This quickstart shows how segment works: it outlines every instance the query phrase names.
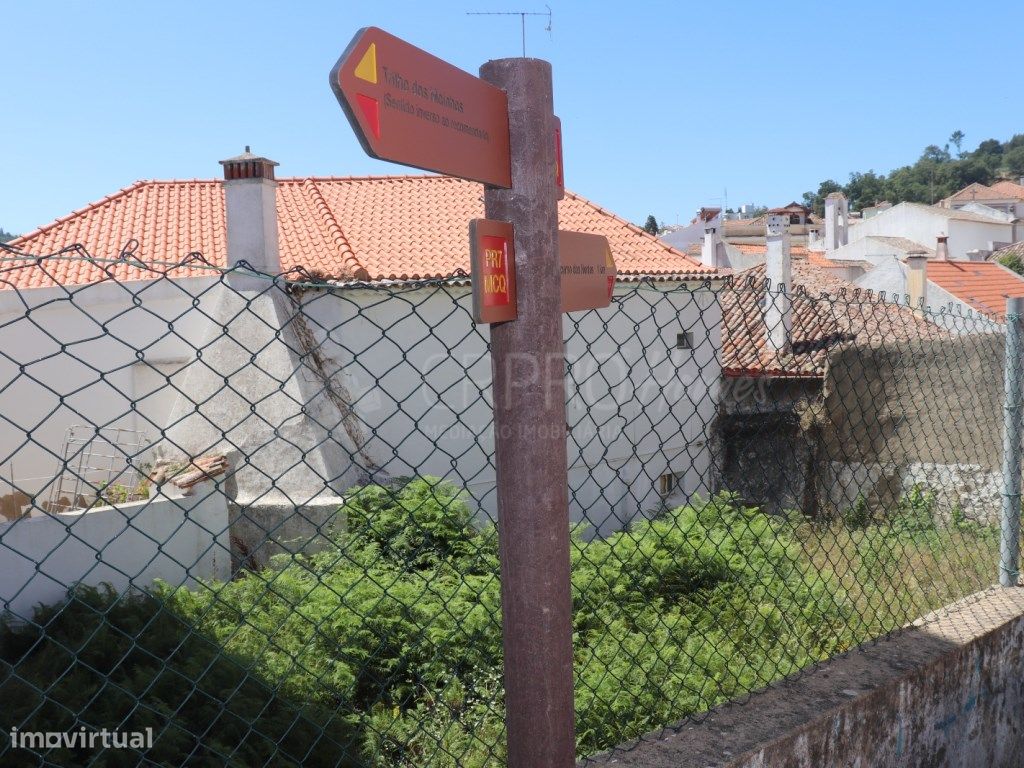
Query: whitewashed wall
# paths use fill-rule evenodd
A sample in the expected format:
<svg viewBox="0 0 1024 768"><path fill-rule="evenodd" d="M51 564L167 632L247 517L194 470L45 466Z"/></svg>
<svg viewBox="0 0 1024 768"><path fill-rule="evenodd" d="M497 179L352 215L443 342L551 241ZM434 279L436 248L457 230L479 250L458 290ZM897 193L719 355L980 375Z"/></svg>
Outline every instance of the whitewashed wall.
<svg viewBox="0 0 1024 768"><path fill-rule="evenodd" d="M715 415L720 374L721 318L718 298L710 291L665 284L653 288L619 284L614 307L564 317L570 376L566 392L574 518L586 516L602 532L616 529L637 515L660 507L659 477L670 472L680 476L670 502L710 491L708 434ZM7 388L0 410L1 480L14 476L17 485L31 494L45 488L45 479L26 483L23 478L53 477L67 426L85 423L140 429L157 440L190 366L204 365L195 355L214 313L208 303L193 309L193 296L212 297L212 279L119 285L110 282L77 291L72 301L62 289L0 293L0 379ZM311 289L302 296L303 318L323 360L300 376L327 375L350 402L351 414L369 437L364 449L366 474L377 478L430 473L466 486L486 515L495 515L492 418L487 327L472 324L468 286L407 290ZM677 334L691 332L694 349L676 349ZM259 323L260 319L243 314L237 323ZM33 302L27 316L22 300ZM339 439L336 450L348 450Z"/></svg>
<svg viewBox="0 0 1024 768"><path fill-rule="evenodd" d="M40 503L45 501L46 485L55 474L67 427L81 423L141 430L155 440L174 399L173 385L181 382L176 372L195 355L194 348L204 323L203 315L192 307L193 296L200 296L212 283L212 278L149 282L103 283L69 289L0 290L0 478L31 494L42 491Z"/></svg>
<svg viewBox="0 0 1024 768"><path fill-rule="evenodd" d="M0 607L23 619L30 619L34 605L59 602L76 582L92 586L108 583L120 591L149 588L157 578L175 586L184 585L194 586L197 580L228 579L231 567L227 503L223 494L210 492L210 484L202 484L194 497L170 499L164 497L112 507L99 507L87 511L23 518L0 526Z"/></svg>
<svg viewBox="0 0 1024 768"><path fill-rule="evenodd" d="M587 518L602 534L620 528L635 515L656 510L663 502L658 489L661 474L678 473L680 486L669 502L710 491L708 434L715 415L720 377L721 317L718 299L710 290L639 288L619 284L616 303L609 309L566 315L564 323L570 379L567 383L567 419L570 426L569 456L573 519ZM451 286L399 292L392 298L377 290L309 291L302 303L320 347L352 398L356 414L371 435L366 451L378 461L377 476L434 475L467 488L485 516L496 516L488 327L472 325L468 287ZM678 333L692 332L694 350L676 349Z"/></svg>
<svg viewBox="0 0 1024 768"><path fill-rule="evenodd" d="M949 237L948 246L952 258L965 259L967 251L980 248L985 249L990 241L1009 241L1013 234L1013 225L994 221L990 223L950 219L940 210L934 210L923 206L901 203L851 227L849 233L851 243L871 235L876 235L906 238L929 248L935 248L937 236L945 234ZM850 251L850 257L860 258Z"/></svg>

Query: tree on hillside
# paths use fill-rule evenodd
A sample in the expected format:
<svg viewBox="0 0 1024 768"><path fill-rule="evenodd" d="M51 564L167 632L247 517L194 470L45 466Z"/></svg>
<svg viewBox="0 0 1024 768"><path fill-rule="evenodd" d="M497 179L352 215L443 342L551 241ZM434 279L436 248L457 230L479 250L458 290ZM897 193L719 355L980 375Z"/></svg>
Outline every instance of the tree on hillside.
<svg viewBox="0 0 1024 768"><path fill-rule="evenodd" d="M18 236L6 231L2 228L0 228L0 243L8 242L16 238Z"/></svg>
<svg viewBox="0 0 1024 768"><path fill-rule="evenodd" d="M642 228L650 234L656 236L659 234L660 228L655 216L653 214L648 216Z"/></svg>
<svg viewBox="0 0 1024 768"><path fill-rule="evenodd" d="M806 191L803 195L804 205L809 208L816 214L820 216L824 215L824 206L825 198L830 194L837 191L843 191L843 187L836 181L830 179L820 183L817 193Z"/></svg>
<svg viewBox="0 0 1024 768"><path fill-rule="evenodd" d="M949 140L956 148L958 157L963 157L962 147L962 143L966 135L961 130L956 130L951 135Z"/></svg>
<svg viewBox="0 0 1024 768"><path fill-rule="evenodd" d="M933 144L926 147L915 163L894 169L887 175L872 171L851 173L848 183L841 185L831 179L821 182L817 192L804 193L804 203L819 215L823 214L824 200L830 192L841 191L850 200L851 210L861 210L885 199L895 204L906 201L933 204L974 183L989 185L1001 178L1019 179L1024 173L1024 134L1017 134L1004 143L992 138L982 141L974 152L963 149L964 132L957 130L949 138L949 143L943 146ZM955 154L950 154L950 144L955 148Z"/></svg>

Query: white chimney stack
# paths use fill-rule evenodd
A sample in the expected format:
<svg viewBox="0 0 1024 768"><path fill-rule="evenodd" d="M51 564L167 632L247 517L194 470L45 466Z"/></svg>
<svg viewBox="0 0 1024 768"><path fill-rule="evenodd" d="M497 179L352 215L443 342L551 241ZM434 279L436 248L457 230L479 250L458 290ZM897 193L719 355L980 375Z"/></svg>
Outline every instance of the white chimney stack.
<svg viewBox="0 0 1024 768"><path fill-rule="evenodd" d="M923 251L909 251L906 256L907 274L907 289L909 304L919 316L924 315L924 310L927 306L927 254Z"/></svg>
<svg viewBox="0 0 1024 768"><path fill-rule="evenodd" d="M227 258L229 269L243 261L256 271L272 274L281 272L278 245L278 227L276 203L276 184L274 169L276 162L252 154L246 145L244 154L219 162L223 167L227 233Z"/></svg>
<svg viewBox="0 0 1024 768"><path fill-rule="evenodd" d="M767 347L777 352L786 352L790 348L792 325L792 273L790 243L790 235L788 229L788 218L784 216L769 215L766 226L766 276L768 283L766 290L764 317Z"/></svg>
<svg viewBox="0 0 1024 768"><path fill-rule="evenodd" d="M715 268L720 266L718 254L720 241L717 231L718 219L710 221L706 222L705 227L701 253L701 261L704 266Z"/></svg>
<svg viewBox="0 0 1024 768"><path fill-rule="evenodd" d="M841 192L833 192L826 197L825 204L825 252L831 252L848 243L848 234L849 214L848 201Z"/></svg>
<svg viewBox="0 0 1024 768"><path fill-rule="evenodd" d="M945 261L949 261L948 236L946 235L939 235L937 239L936 256L936 260Z"/></svg>

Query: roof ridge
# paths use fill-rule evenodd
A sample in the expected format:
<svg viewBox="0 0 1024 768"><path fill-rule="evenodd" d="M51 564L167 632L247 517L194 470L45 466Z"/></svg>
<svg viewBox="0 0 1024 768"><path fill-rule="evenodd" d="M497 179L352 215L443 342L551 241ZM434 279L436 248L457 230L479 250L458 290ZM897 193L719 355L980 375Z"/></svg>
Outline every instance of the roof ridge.
<svg viewBox="0 0 1024 768"><path fill-rule="evenodd" d="M565 193L566 196L584 203L600 213L607 216L624 225L636 234L649 239L670 253L682 256L684 260L698 267L705 266L698 260L664 242L661 238L650 234L643 229L584 197L567 189Z"/></svg>
<svg viewBox="0 0 1024 768"><path fill-rule="evenodd" d="M353 267L351 276L357 279L368 279L369 274L367 269L360 261L321 191L313 178L307 178L300 187L311 192L312 202L323 218L338 248L343 264L347 267Z"/></svg>
<svg viewBox="0 0 1024 768"><path fill-rule="evenodd" d="M76 217L97 209L114 200L124 197L149 184L158 183L152 180L137 180L132 184L83 207L72 211L64 216L55 219L49 223L41 226L34 230L21 235L8 243L15 247L19 246L24 242L47 232L62 224L68 222Z"/></svg>

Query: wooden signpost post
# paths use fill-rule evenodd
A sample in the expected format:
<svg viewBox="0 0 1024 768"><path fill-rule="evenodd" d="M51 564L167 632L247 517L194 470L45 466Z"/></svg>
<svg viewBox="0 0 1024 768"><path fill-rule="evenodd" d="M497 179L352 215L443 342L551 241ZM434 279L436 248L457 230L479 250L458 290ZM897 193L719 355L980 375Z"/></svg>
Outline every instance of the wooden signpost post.
<svg viewBox="0 0 1024 768"><path fill-rule="evenodd" d="M491 322L491 337L507 739L507 764L513 768L573 768L575 749L564 360L561 313L563 276L570 288L566 299L574 308L608 305L610 254L606 239L557 231L557 202L563 194L560 123L553 113L551 64L535 59L502 59L483 65L480 80L376 28L360 30L330 73L331 86L365 150L374 157L485 183L485 219L472 223L474 314L478 322ZM559 263L560 243L569 261Z"/></svg>

